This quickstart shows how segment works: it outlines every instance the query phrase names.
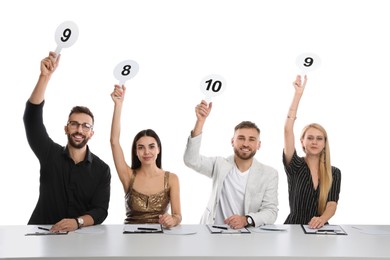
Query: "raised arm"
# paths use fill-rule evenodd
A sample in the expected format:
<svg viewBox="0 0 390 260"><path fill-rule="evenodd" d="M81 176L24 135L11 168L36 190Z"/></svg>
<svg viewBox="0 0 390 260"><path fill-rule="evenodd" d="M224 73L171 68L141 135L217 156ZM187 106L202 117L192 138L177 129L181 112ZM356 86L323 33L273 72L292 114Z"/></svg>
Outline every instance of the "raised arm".
<svg viewBox="0 0 390 260"><path fill-rule="evenodd" d="M57 54L54 52L50 52L48 57L44 58L41 62L40 69L41 72L37 83L29 99L29 101L33 104L38 104L42 103L44 99L47 86L50 79L52 75L58 66L60 58L60 54L57 58Z"/></svg>
<svg viewBox="0 0 390 260"><path fill-rule="evenodd" d="M194 128L191 133L192 138L193 137L197 136L202 133L203 127L206 120L206 119L210 113L212 108L212 103L211 101L208 105L207 102L204 100L202 100L200 104L198 104L195 108L195 112L197 119Z"/></svg>
<svg viewBox="0 0 390 260"><path fill-rule="evenodd" d="M127 192L129 187L130 179L130 167L127 165L122 148L120 144L121 115L122 110L123 102L125 95L126 89L124 85L121 88L119 85L115 85L114 91L112 92L111 97L114 102L114 108L112 121L110 141L114 162L119 178L121 181L125 192Z"/></svg>
<svg viewBox="0 0 390 260"><path fill-rule="evenodd" d="M286 163L289 164L292 158L294 151L295 151L294 132L293 130L299 104L301 98L304 91L307 80L306 74L303 83L299 74L293 83L295 90L294 96L291 104L285 121L284 130L284 151Z"/></svg>
<svg viewBox="0 0 390 260"><path fill-rule="evenodd" d="M191 136L187 140L187 144L184 152L183 159L185 165L190 168L194 170L211 178L212 176L215 161L217 157L211 157L201 156L200 151L203 127L205 123L206 119L210 113L213 105L211 102L208 105L206 101L202 100L195 108L196 120L194 128L191 132Z"/></svg>

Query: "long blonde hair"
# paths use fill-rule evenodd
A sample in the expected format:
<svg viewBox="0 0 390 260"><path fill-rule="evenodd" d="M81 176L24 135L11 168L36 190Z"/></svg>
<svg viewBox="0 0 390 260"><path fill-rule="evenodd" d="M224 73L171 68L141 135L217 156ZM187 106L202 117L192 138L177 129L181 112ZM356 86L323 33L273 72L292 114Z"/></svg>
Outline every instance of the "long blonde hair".
<svg viewBox="0 0 390 260"><path fill-rule="evenodd" d="M331 187L332 183L332 174L330 158L330 151L328 137L326 130L320 125L316 123L312 123L304 127L301 134L301 140L303 140L306 133L309 128L314 128L322 132L323 136L324 134L325 146L321 152L319 160L319 180L320 192L318 204L318 208L319 214L322 214L325 210L329 191ZM301 148L306 152L304 147Z"/></svg>

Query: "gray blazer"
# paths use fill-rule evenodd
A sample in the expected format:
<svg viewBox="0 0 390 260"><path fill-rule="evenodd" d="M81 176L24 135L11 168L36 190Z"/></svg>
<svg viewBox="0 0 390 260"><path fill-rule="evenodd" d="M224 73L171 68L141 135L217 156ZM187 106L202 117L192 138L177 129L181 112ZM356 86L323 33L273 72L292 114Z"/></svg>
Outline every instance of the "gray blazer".
<svg viewBox="0 0 390 260"><path fill-rule="evenodd" d="M266 224L272 224L276 221L278 209L278 174L277 170L269 166L263 164L254 159L249 174L244 199L245 203L244 207L245 215L250 215L254 220L256 227ZM229 172L234 166L234 157L230 156L226 158L220 157L208 157L200 155L200 150L202 134L192 138L189 136L183 160L186 166L206 176L212 178L212 190L207 207L201 219L201 224L214 224L217 206L219 201L224 180Z"/></svg>

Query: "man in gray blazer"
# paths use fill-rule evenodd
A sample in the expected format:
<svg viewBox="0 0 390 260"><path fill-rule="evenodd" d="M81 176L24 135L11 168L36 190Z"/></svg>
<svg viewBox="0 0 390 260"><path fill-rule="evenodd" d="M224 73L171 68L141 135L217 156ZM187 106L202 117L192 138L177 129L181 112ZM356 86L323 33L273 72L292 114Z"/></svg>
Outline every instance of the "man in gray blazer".
<svg viewBox="0 0 390 260"><path fill-rule="evenodd" d="M196 106L195 111L197 119L194 127L188 140L184 156L184 163L190 168L206 176L212 178L212 189L209 201L201 220L201 224L226 224L235 229L239 229L248 226L256 227L267 224L272 224L276 221L278 209L278 174L277 170L258 161L254 157L261 144L260 137L260 131L256 124L249 121L243 121L235 127L234 135L231 141L234 151L234 155L224 158L219 156L213 157L207 157L200 154L200 150L203 126L212 108L212 104L203 100Z"/></svg>

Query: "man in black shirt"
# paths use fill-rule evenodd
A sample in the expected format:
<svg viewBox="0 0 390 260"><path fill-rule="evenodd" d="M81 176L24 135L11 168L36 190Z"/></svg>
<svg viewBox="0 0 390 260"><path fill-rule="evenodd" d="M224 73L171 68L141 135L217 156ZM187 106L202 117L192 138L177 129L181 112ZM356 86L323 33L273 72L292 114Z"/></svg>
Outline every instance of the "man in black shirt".
<svg viewBox="0 0 390 260"><path fill-rule="evenodd" d="M43 116L44 96L49 80L59 64L60 56L51 51L48 57L44 58L41 62L39 79L26 105L25 112L23 118L27 137L30 147L40 161L40 179L39 198L28 224L52 224L51 231L72 231L84 226L88 226L102 223L107 218L110 195L110 186L111 176L109 166L89 150L87 143L94 133L93 129L94 119L93 115L89 109L78 105L72 109L69 115L68 121L64 129L68 139L68 144L64 147L54 142L49 136L43 122Z"/></svg>

